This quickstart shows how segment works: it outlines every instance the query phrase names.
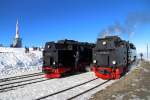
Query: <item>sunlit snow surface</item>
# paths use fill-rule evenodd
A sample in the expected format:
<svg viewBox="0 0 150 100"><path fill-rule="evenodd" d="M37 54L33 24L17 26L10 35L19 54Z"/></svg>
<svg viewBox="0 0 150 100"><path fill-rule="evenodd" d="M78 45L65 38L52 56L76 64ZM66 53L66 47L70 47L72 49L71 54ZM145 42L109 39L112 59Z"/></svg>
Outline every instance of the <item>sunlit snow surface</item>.
<svg viewBox="0 0 150 100"><path fill-rule="evenodd" d="M8 48L0 47L0 78L12 76L24 74L27 72L36 72L41 71L42 61L42 52L40 51L36 51L30 50L30 52L29 53L25 53L25 49L23 48Z"/></svg>
<svg viewBox="0 0 150 100"><path fill-rule="evenodd" d="M17 89L6 92L1 93L0 99L7 100L34 100L41 97L46 96L50 94L54 93L58 91L63 90L76 85L79 84L83 83L96 77L93 72L89 72L81 74L58 79L52 79L45 81L32 84L24 86L25 87L17 88ZM65 100L69 97L76 95L76 93L81 92L83 88L79 88L78 92L73 91L71 92L65 92L68 94L63 93L63 95L59 95L46 98L46 99L51 100ZM94 85L104 82L104 80L100 79L96 80L96 83L91 84L87 85L84 86L84 90L85 89L91 88ZM80 100L87 99L85 98L92 96L90 95L96 92L95 90L86 95L79 97L79 100ZM102 89L106 87L106 86L102 87L100 88ZM111 84L106 84L107 86Z"/></svg>

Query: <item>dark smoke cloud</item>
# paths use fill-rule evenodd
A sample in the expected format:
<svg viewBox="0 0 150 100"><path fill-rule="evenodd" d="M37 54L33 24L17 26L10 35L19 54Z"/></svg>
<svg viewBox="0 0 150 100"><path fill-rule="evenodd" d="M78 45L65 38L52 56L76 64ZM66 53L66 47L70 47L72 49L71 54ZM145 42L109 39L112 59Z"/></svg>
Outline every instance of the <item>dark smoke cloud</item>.
<svg viewBox="0 0 150 100"><path fill-rule="evenodd" d="M122 26L119 22L115 22L114 24L109 26L101 31L100 34L101 32L100 36L102 37L114 35L121 35L123 33L124 29Z"/></svg>
<svg viewBox="0 0 150 100"><path fill-rule="evenodd" d="M133 13L129 13L126 18L123 24L122 24L119 22L115 22L114 24L107 27L100 32L100 37L102 37L114 35L118 35L120 36L122 34L128 34L129 38L130 37L132 36L136 33L134 32L136 28L141 26L142 25L150 24L150 12L131 12Z"/></svg>
<svg viewBox="0 0 150 100"><path fill-rule="evenodd" d="M132 12L134 13L129 13L126 18L125 23L126 33L128 33L130 37L132 34L132 32L133 34L136 28L141 26L142 25L150 24L150 12Z"/></svg>

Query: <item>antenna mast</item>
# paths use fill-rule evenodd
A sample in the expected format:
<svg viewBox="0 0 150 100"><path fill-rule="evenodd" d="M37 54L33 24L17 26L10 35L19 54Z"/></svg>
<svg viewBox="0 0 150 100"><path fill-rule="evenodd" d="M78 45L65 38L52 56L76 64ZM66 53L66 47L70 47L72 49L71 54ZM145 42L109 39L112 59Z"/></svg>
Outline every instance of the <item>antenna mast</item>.
<svg viewBox="0 0 150 100"><path fill-rule="evenodd" d="M149 55L148 50L148 43L147 46L147 60L148 58L148 53Z"/></svg>

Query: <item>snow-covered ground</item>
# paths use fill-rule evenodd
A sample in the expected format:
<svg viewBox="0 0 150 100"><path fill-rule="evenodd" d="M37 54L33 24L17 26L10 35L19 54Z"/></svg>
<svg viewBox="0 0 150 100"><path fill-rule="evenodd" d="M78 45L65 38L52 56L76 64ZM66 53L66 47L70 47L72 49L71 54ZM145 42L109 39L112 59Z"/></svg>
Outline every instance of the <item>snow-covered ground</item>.
<svg viewBox="0 0 150 100"><path fill-rule="evenodd" d="M42 61L42 52L40 51L36 51L30 50L29 53L25 53L25 49L23 48L8 48L0 47L0 78L13 76L18 75L26 74L27 73L32 72L30 73L37 72L41 71Z"/></svg>
<svg viewBox="0 0 150 100"><path fill-rule="evenodd" d="M106 81L107 80L98 79L94 81L88 83L82 86L82 85L64 92L57 95L50 96L47 95L54 94L60 91L77 85L88 81L93 79L96 78L96 77L93 72L89 72L85 73L68 77L57 79L52 79L36 83L26 85L22 87L15 88L12 90L5 92L0 93L0 99L5 100L27 100L38 99L45 96L49 96L45 98L43 99L54 100L65 100L81 93ZM88 92L83 94L83 95L77 97L75 100L86 100L90 98L91 96L92 95L101 90L106 88L106 87L111 85L113 83L119 80L112 80L107 83L92 90ZM132 69L130 72L139 66L140 63L134 63L136 64L132 65Z"/></svg>
<svg viewBox="0 0 150 100"><path fill-rule="evenodd" d="M5 92L1 92L0 95L0 100L26 100L37 99L41 97L49 95L54 93L74 86L88 81L92 79L96 78L96 77L93 72L89 72L85 73L68 77L57 79L55 79L47 80L36 83L25 85L21 87L17 87L12 90ZM42 52L40 51L30 51L29 53L25 53L25 50L22 48L18 49L8 48L0 48L0 78L18 75L27 74L34 72L39 72L41 71L42 61ZM83 92L101 83L105 82L105 80L99 79L94 81L93 81L81 87L74 88L70 91L67 91L61 94L52 96L45 99L51 100L55 100L53 99L60 100L66 100L66 99L76 95L81 92ZM117 81L118 80L113 80L115 81L111 81L101 86L96 88L91 91L80 96L75 99L80 100L86 100L91 97L92 94L96 93L96 92L106 88L108 86ZM140 65L135 63L136 64L132 65L132 68L130 72L139 66ZM36 76L39 77L41 76Z"/></svg>
<svg viewBox="0 0 150 100"><path fill-rule="evenodd" d="M37 83L32 84L19 88L15 89L17 90L13 90L6 92L0 93L0 99L7 100L28 100L37 99L41 97L49 95L68 88L74 86L88 81L92 79L96 78L96 77L93 72L89 72L85 73L68 77L57 79L53 79ZM63 92L62 94L51 96L45 99L52 100L66 100L66 99L71 97L75 95L92 87L96 85L105 81L106 80L98 79L94 81L96 82L91 82L87 84L86 84L82 87L77 87L76 89L74 88L70 90L72 91ZM83 100L84 98L81 96L79 100ZM91 93L87 95L85 96L88 97L91 95ZM93 94L94 93L97 91L94 90L92 93ZM111 84L107 84L105 87L107 86ZM102 90L104 87L101 87Z"/></svg>

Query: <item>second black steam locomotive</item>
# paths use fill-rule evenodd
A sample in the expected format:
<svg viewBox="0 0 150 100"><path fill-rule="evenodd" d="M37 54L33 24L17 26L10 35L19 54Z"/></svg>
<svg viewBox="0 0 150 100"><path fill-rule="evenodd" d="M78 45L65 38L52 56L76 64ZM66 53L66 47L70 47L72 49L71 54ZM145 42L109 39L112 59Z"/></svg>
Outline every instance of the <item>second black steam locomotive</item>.
<svg viewBox="0 0 150 100"><path fill-rule="evenodd" d="M121 39L120 37L116 36L107 36L104 38L99 38L97 41L96 46L93 50L93 71L94 71L96 76L103 79L118 79L129 70L129 64L136 60L136 50L135 46L127 41Z"/></svg>
<svg viewBox="0 0 150 100"><path fill-rule="evenodd" d="M45 74L45 77L48 78L58 78L68 74L80 71L85 71L87 66L88 68L92 62L92 50L95 45L91 43L81 42L76 41L72 40L68 40L66 39L64 40L60 40L57 42L47 42L45 45L45 47L43 53L43 65L42 70Z"/></svg>

